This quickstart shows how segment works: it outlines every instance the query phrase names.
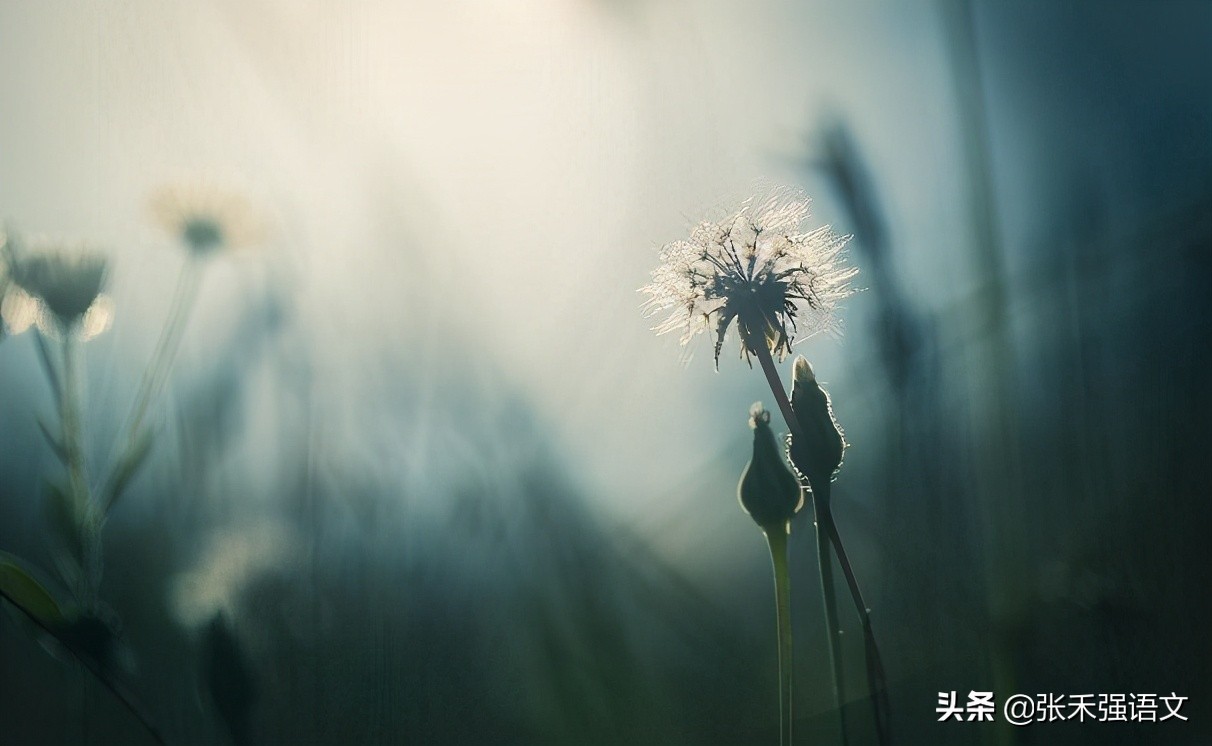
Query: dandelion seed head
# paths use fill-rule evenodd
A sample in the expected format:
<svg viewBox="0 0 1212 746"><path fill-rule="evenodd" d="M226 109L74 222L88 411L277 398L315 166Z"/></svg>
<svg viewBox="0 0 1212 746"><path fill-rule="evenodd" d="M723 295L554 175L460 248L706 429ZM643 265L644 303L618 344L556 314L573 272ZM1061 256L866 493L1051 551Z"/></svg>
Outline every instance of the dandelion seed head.
<svg viewBox="0 0 1212 746"><path fill-rule="evenodd" d="M659 334L679 332L681 345L688 346L699 333L710 332L714 338L714 355L717 366L728 333L735 320L741 336L741 354L748 360L755 344L764 343L781 361L796 341L820 333L841 334L838 304L855 292L851 282L859 270L846 264L844 250L848 237L838 236L827 226L807 230L810 201L794 189L777 189L761 199L748 199L740 209L717 221L704 221L692 229L689 240L676 241L663 247L650 283L640 290L649 296L643 307L647 316L667 314L653 329Z"/></svg>
<svg viewBox="0 0 1212 746"><path fill-rule="evenodd" d="M264 234L263 222L246 199L240 195L202 183L187 183L162 187L153 194L150 203L151 216L157 225L180 240L193 255L204 256L227 250L236 250L251 246L263 240Z"/></svg>

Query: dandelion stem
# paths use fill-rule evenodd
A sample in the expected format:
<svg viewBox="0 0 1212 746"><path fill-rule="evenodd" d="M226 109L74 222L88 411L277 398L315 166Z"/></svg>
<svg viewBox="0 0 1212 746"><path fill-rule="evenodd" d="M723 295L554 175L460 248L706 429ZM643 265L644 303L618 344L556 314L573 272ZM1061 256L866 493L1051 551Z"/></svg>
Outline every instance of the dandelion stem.
<svg viewBox="0 0 1212 746"><path fill-rule="evenodd" d="M780 746L791 746L793 714L793 665L792 650L793 636L790 611L790 577L787 558L787 543L790 526L789 522L763 530L770 548L774 572L778 639L780 734Z"/></svg>
<svg viewBox="0 0 1212 746"><path fill-rule="evenodd" d="M742 333L748 334L749 342L747 346L757 357L767 380L768 384L784 418L786 424L793 438L800 436L801 432L798 421L791 406L791 402L781 382L775 363L765 340L760 335L749 333L742 328Z"/></svg>
<svg viewBox="0 0 1212 746"><path fill-rule="evenodd" d="M868 682L879 743L884 746L890 743L890 707L887 694L886 678L880 654L872 628L869 611L865 603L854 572L845 550L827 500L824 500L824 509L818 512L818 522L823 523L826 531L834 547L848 585L863 628L866 658Z"/></svg>
<svg viewBox="0 0 1212 746"><path fill-rule="evenodd" d="M879 743L883 746L889 744L889 703L887 698L886 681L882 660L872 629L869 613L831 512L828 484L814 489L814 505L818 527L818 556L824 557L828 553L822 549L821 530L827 535L839 560L863 628L866 658L868 684L875 714L875 722ZM746 345L758 358L771 390L783 415L793 439L801 434L799 423L779 377L773 358L765 341L756 335L748 335L753 344ZM825 600L831 652L833 658L834 634L837 629L836 602L830 603L828 598L836 595L827 591L825 567L832 565L827 559L821 561L822 577L822 593ZM842 681L839 675L840 657L835 657L835 686L837 690L840 716L841 709ZM832 604L834 608L833 620L829 619L829 608ZM828 576L828 588L832 590L832 572ZM845 739L845 729L843 720L843 739ZM747 333L743 326L742 333Z"/></svg>
<svg viewBox="0 0 1212 746"><path fill-rule="evenodd" d="M814 524L816 533L819 569L827 635L828 649L833 678L834 701L837 707L841 743L845 746L849 744L844 708L845 687L841 629L838 618L836 592L834 587L832 562L830 554L830 538L821 516L829 514L829 491L827 486L818 494L813 492L813 501L815 516Z"/></svg>

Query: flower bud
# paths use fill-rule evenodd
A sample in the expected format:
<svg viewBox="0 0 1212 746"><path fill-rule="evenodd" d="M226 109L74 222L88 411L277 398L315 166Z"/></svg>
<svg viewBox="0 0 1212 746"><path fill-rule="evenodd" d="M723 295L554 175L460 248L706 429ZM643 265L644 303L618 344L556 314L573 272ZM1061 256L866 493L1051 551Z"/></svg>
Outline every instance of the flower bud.
<svg viewBox="0 0 1212 746"><path fill-rule="evenodd" d="M824 492L841 464L846 445L842 431L834 416L828 394L821 388L809 362L801 356L795 360L793 372L792 408L798 420L801 437L791 439L789 454L792 464L817 494Z"/></svg>
<svg viewBox="0 0 1212 746"><path fill-rule="evenodd" d="M738 497L742 507L763 530L784 526L794 515L803 504L800 484L785 464L782 454L770 425L770 414L759 402L750 409L750 425L754 430L753 455L742 476L738 488Z"/></svg>

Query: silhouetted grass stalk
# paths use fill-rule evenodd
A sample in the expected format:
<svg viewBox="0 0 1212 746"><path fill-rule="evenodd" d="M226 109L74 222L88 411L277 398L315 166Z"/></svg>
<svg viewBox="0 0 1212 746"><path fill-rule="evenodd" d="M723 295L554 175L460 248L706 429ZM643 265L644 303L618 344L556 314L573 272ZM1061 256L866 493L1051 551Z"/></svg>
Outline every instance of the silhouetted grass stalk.
<svg viewBox="0 0 1212 746"><path fill-rule="evenodd" d="M844 547L830 508L826 508L818 519L822 521L835 549L855 605L863 629L868 682L879 743L883 745L890 743L890 725L889 718L890 706L887 695L886 678L880 653L873 632L868 608L864 600L854 572Z"/></svg>
<svg viewBox="0 0 1212 746"><path fill-rule="evenodd" d="M834 696L837 703L841 743L845 746L849 744L848 733L844 711L845 691L842 640L837 608L837 602L833 579L832 561L830 554L830 539L821 518L823 512L829 512L826 506L822 511L822 503L827 504L828 498L813 494L814 525L817 544L818 564L821 583L822 599L827 629L828 650L833 674Z"/></svg>

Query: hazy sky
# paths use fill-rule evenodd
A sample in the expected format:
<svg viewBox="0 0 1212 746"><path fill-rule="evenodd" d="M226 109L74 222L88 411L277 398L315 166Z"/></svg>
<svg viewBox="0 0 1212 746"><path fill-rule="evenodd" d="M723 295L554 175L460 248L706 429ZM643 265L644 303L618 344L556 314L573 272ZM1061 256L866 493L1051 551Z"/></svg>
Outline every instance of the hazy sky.
<svg viewBox="0 0 1212 746"><path fill-rule="evenodd" d="M90 347L98 380L124 372L149 351L179 258L145 221L146 194L163 181L200 176L246 189L274 220L275 237L265 254L221 268L210 277L181 361L203 361L249 297L282 285L297 305L334 449L357 453L374 427L407 441L408 430L380 406L400 367L439 353L454 358L420 366L435 370L480 366L529 398L590 490L629 516L703 478L704 463L748 440L743 417L750 401L768 397L761 378L728 354L715 374L706 341L688 368L681 365L675 339L652 337L637 294L662 243L681 237L704 214L744 198L759 180L815 185L798 168L825 113L845 117L879 176L907 283L928 303L942 303L971 279L963 252L954 118L936 7L928 3L659 3L462 0L442 3L230 2L173 4L146 2L7 4L0 8L0 66L21 72L0 77L0 212L24 230L92 238L115 255L116 327ZM805 342L825 381L842 376L847 356L866 355L863 340ZM846 312L850 326L861 330L868 301L860 294ZM839 217L829 194L819 194L821 222Z"/></svg>

